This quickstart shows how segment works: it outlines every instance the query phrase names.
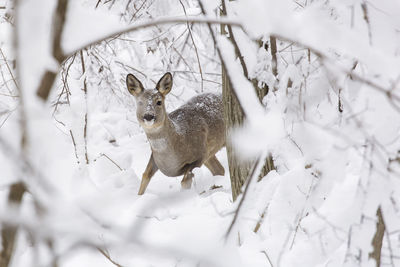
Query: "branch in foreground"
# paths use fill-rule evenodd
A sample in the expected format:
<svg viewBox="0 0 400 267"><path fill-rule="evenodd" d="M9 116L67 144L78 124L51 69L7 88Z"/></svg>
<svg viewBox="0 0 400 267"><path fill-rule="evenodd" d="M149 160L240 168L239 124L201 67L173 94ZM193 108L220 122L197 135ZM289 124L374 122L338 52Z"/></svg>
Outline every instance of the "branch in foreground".
<svg viewBox="0 0 400 267"><path fill-rule="evenodd" d="M323 61L329 62L335 66L338 70L345 74L349 75L352 79L367 85L373 89L383 94L389 99L391 104L394 105L393 100L400 102L400 96L393 94L392 91L378 84L359 75L351 70L348 70L342 67L335 63L333 59L326 55L321 51L315 48L298 41L282 36L278 34L271 34L271 36L284 41L293 43L301 47L308 49L317 56ZM399 109L400 107L394 106Z"/></svg>
<svg viewBox="0 0 400 267"><path fill-rule="evenodd" d="M376 263L376 267L382 266L381 265L381 254L383 239L386 227L383 218L382 213L380 205L377 211L377 216L378 220L376 224L376 231L374 237L372 241L373 251L369 254L369 258L373 258L374 259Z"/></svg>
<svg viewBox="0 0 400 267"><path fill-rule="evenodd" d="M53 42L53 55L60 64L69 57L82 50L88 47L99 43L114 36L141 29L162 24L181 23L191 23L224 24L228 24L234 26L242 27L242 25L236 21L228 19L218 19L205 17L201 18L175 17L170 17L157 19L153 19L149 21L141 22L121 30L112 33L94 41L86 44L66 54L61 50L61 37L65 22L65 13L67 8L67 4L63 3L67 0L59 0L59 5L66 8L57 8L57 13L54 18L55 24L53 28L53 32L57 33ZM42 78L39 88L37 90L37 95L44 100L47 100L49 94L56 78L57 74L48 70Z"/></svg>
<svg viewBox="0 0 400 267"><path fill-rule="evenodd" d="M2 242L2 250L0 253L0 267L8 267L15 248L15 241L18 227L15 225L8 225L3 223L2 228L1 234ZM23 196L26 191L25 185L21 182L17 182L11 186L10 191L8 197L8 205L14 205L19 208Z"/></svg>
<svg viewBox="0 0 400 267"><path fill-rule="evenodd" d="M68 4L68 0L58 0L56 11L53 18L53 24L52 31L53 37L52 50L54 58L61 64L67 57L65 56L61 46L61 40L66 18L66 13ZM46 71L45 75L43 76L39 87L36 91L37 95L44 100L48 100L47 99L57 75L57 73L50 71Z"/></svg>
<svg viewBox="0 0 400 267"><path fill-rule="evenodd" d="M113 37L116 35L120 35L129 32L139 30L145 28L163 24L182 23L194 23L217 24L228 24L234 26L241 27L242 29L242 24L234 20L228 19L224 19L222 18L218 19L207 17L196 18L186 17L167 17L165 18L153 19L149 21L140 22L121 30L114 32L94 41L81 46L74 50L68 53L67 57L76 53L83 49L88 47L88 46L97 44L105 40Z"/></svg>

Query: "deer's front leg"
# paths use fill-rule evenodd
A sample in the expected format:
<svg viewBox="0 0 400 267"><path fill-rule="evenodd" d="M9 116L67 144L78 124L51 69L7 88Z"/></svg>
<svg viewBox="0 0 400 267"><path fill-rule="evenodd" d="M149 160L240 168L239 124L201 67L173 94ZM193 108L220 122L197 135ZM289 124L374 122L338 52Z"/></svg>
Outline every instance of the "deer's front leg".
<svg viewBox="0 0 400 267"><path fill-rule="evenodd" d="M155 163L153 156L153 154L152 153L148 163L144 173L143 172L140 188L138 194L139 195L145 194L144 193L152 177L156 172L158 169L157 165Z"/></svg>
<svg viewBox="0 0 400 267"><path fill-rule="evenodd" d="M191 188L192 180L193 176L194 178L194 173L193 175L192 170L187 170L189 171L186 171L183 178L181 182L181 188L184 189L189 189Z"/></svg>

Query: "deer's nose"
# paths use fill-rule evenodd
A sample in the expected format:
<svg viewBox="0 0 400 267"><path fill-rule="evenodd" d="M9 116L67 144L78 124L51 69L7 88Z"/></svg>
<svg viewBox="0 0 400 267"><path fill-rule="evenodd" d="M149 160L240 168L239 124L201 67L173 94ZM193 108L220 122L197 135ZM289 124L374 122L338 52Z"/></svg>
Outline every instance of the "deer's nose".
<svg viewBox="0 0 400 267"><path fill-rule="evenodd" d="M145 114L143 118L143 119L147 121L151 121L154 120L155 116L151 114Z"/></svg>

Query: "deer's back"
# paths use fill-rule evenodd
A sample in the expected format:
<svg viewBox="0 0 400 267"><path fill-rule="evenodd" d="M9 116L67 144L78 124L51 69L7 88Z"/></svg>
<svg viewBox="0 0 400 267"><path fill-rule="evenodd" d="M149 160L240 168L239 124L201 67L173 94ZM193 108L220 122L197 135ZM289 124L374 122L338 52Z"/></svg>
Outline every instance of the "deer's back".
<svg viewBox="0 0 400 267"><path fill-rule="evenodd" d="M194 158L202 157L201 162L205 161L208 157L213 155L225 145L225 127L223 115L223 111L222 96L210 93L206 93L192 98L188 102L169 114L169 118L174 124L179 142L181 147L188 150L192 153Z"/></svg>
<svg viewBox="0 0 400 267"><path fill-rule="evenodd" d="M169 118L177 125L181 126L181 131L190 131L190 129L185 129L185 127L192 126L196 128L199 122L203 122L202 120L210 127L214 126L218 127L219 125L224 123L223 118L223 112L222 99L220 95L209 93L196 96L191 99L186 103L174 111L169 114Z"/></svg>
<svg viewBox="0 0 400 267"><path fill-rule="evenodd" d="M223 116L223 108L222 99L220 95L210 93L206 93L194 97L188 101L188 102L169 114L169 117L173 122L176 127L178 133L187 135L192 133L194 134L206 128L208 132L209 138L213 137L221 139L224 134L225 128Z"/></svg>

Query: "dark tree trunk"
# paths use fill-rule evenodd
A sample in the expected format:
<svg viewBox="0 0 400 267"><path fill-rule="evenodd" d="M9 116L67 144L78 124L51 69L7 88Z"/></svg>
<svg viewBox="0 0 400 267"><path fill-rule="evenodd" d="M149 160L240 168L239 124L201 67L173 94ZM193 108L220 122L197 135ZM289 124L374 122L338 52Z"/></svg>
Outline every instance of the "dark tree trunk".
<svg viewBox="0 0 400 267"><path fill-rule="evenodd" d="M244 120L245 115L236 96L233 91L230 80L222 63L222 86L224 109L224 115L226 130L227 141L226 145L228 161L232 191L232 195L234 202L239 195L240 195L242 186L243 186L249 175L250 169L254 163L250 161L240 161L237 156L238 152L236 152L230 141L230 133L231 129L241 126ZM228 37L234 46L236 55L240 60L244 76L250 81L248 74L248 70L243 57L235 40L233 32L230 26L227 24L228 33ZM268 86L259 87L257 79L253 79L251 82L261 103L262 100L269 90ZM267 173L275 168L271 154L266 159L266 161L262 169L258 180L261 180ZM226 16L225 0L222 0L221 16ZM221 35L227 35L225 29L225 25L221 25ZM276 42L274 43L275 53L275 60L276 58ZM276 76L276 63L275 61L274 75ZM268 50L266 44L264 47ZM263 45L261 41L259 45Z"/></svg>
<svg viewBox="0 0 400 267"><path fill-rule="evenodd" d="M224 115L226 130L227 141L226 145L228 161L233 200L235 201L238 196L241 192L241 189L247 178L249 173L251 164L248 162L243 162L238 160L236 152L231 143L229 138L231 129L238 126L242 125L244 118L244 114L240 105L240 104L236 98L235 94L232 93L233 87L232 89L225 70L223 67L222 72L222 79L224 111Z"/></svg>

